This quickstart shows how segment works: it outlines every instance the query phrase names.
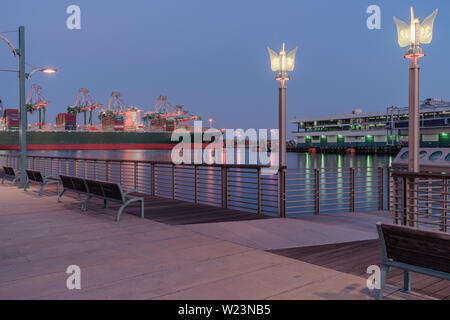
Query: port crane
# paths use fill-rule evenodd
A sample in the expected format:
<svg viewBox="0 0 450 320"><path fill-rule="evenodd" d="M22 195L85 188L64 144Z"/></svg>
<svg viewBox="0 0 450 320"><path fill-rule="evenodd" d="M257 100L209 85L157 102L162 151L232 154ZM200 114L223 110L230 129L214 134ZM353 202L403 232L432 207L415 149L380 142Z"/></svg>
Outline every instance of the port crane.
<svg viewBox="0 0 450 320"><path fill-rule="evenodd" d="M154 110L149 112L145 113L143 119L147 127L150 127L149 122L152 127L167 129L167 126L175 126L182 122L184 126L190 126L186 123L193 120L200 120L201 118L197 116L190 116L188 111L184 109L184 107L180 105L176 105L174 106L167 100L167 96L160 95L157 99L154 106Z"/></svg>
<svg viewBox="0 0 450 320"><path fill-rule="evenodd" d="M121 92L112 92L109 99L107 107L107 109L104 109L99 112L99 119L101 120L106 117L115 114L122 114L125 110L125 105L121 98L120 93Z"/></svg>
<svg viewBox="0 0 450 320"><path fill-rule="evenodd" d="M26 110L32 115L35 111L39 111L39 121L38 125L40 129L45 125L45 117L46 107L50 102L44 98L41 87L37 84L33 84L30 89L29 93L28 98L25 105Z"/></svg>
<svg viewBox="0 0 450 320"><path fill-rule="evenodd" d="M87 89L81 88L78 92L76 100L74 105L68 107L68 113L74 114L75 116L82 112L84 113L84 123L85 127L88 123L91 127L93 123L93 111L98 108L102 107L102 104L96 102L92 97ZM89 111L89 121L87 121L87 114Z"/></svg>

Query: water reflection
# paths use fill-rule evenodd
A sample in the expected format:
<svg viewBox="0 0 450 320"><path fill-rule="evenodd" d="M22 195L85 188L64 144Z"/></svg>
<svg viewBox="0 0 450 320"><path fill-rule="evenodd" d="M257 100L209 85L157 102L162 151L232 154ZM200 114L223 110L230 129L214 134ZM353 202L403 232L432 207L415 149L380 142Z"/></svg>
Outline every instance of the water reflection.
<svg viewBox="0 0 450 320"><path fill-rule="evenodd" d="M299 153L287 153L287 165L289 169L339 168L348 167L360 167L365 168L369 166L376 167L383 167L390 166L394 157L390 155L361 155L339 154L321 154ZM129 160L156 161L171 161L171 150L70 150L58 151L29 151L30 155L54 156L59 157L70 157L100 159ZM234 163L248 164L250 156L248 148L236 148L233 153L229 150L224 151L221 156L224 162L234 158ZM270 159L272 164L276 163L276 153L270 153ZM209 157L214 156L209 153Z"/></svg>

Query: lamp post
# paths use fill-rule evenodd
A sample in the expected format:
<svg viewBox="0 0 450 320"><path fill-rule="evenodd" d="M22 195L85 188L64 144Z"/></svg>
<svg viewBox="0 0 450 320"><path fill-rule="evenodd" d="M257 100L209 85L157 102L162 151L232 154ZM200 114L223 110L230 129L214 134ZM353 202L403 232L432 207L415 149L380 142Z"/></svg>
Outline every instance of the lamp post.
<svg viewBox="0 0 450 320"><path fill-rule="evenodd" d="M25 80L30 78L36 72L40 71L46 73L55 73L57 69L49 68L39 68L32 70L29 74L25 73L25 28L21 25L18 30L19 36L19 49L15 49L11 42L6 38L0 34L0 39L4 40L12 50L14 56L19 56L19 70L13 72L18 72L19 80L19 93L20 115L20 127L19 131L20 149L21 178L20 187L25 188L27 177L26 173L27 163L27 158L26 154L27 150L26 138L27 126L27 114L25 96Z"/></svg>
<svg viewBox="0 0 450 320"><path fill-rule="evenodd" d="M420 24L420 19L415 18L413 9L411 6L411 19L409 25L405 22L394 17L394 20L397 26L398 38L398 42L400 47L410 46L404 57L412 62L409 67L409 115L408 138L408 148L409 152L408 171L416 173L420 171L419 158L419 154L420 142L419 138L420 132L420 117L419 113L420 95L420 67L418 60L426 56L419 44L429 44L432 40L434 21L438 11L437 9Z"/></svg>
<svg viewBox="0 0 450 320"><path fill-rule="evenodd" d="M420 68L418 60L426 56L419 44L429 44L432 40L434 21L438 11L437 9L420 24L420 19L415 18L413 9L411 6L411 19L409 24L394 17L394 20L397 26L398 38L398 42L400 47L410 46L404 57L412 61L409 67L409 114L408 137L408 171L414 173L420 172L419 154L420 142L419 138L420 124L419 106L420 96ZM405 203L406 213L409 217L403 216L403 224L413 227L417 227L418 214L417 185L414 176L407 179L404 192L407 196L408 201Z"/></svg>
<svg viewBox="0 0 450 320"><path fill-rule="evenodd" d="M212 128L213 119L211 118L207 121L209 121L210 128Z"/></svg>
<svg viewBox="0 0 450 320"><path fill-rule="evenodd" d="M286 71L293 71L295 67L295 58L298 47L287 54L285 50L285 45L283 42L282 49L278 54L269 48L267 48L270 56L271 64L271 70L278 73L275 79L280 81L279 94L279 146L278 144L279 160L279 217L286 217L285 206L285 180L286 158L286 81L291 79Z"/></svg>

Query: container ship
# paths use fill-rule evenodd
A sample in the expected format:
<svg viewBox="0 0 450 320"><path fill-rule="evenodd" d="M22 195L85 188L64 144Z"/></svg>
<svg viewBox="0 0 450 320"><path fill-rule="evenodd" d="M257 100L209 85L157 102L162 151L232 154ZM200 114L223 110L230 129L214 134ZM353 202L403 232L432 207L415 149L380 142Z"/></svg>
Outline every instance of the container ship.
<svg viewBox="0 0 450 320"><path fill-rule="evenodd" d="M30 95L26 107L29 113L39 112L39 123L29 124L27 135L27 149L32 150L114 150L137 149L171 149L179 142L171 140L172 132L178 128L192 129L188 122L202 119L197 116L193 116L180 105L173 106L169 103L166 96L159 96L152 111L142 114L142 110L134 106L128 106L124 104L118 92L112 92L107 107L102 109L103 105L95 102L85 88L79 90L75 103L67 108L67 112L58 114L54 127L45 121L45 109L49 102L45 100L38 86L33 86ZM20 118L18 109L5 109L3 117L0 121L0 150L19 150L19 132ZM99 124L94 124L94 112L97 108ZM81 115L84 119L81 124L77 124L77 118Z"/></svg>
<svg viewBox="0 0 450 320"><path fill-rule="evenodd" d="M377 112L365 113L358 109L346 114L306 118L296 118L291 120L292 124L296 125L296 130L292 133L294 140L291 145L291 149L306 150L315 149L319 151L344 151L349 149L372 150L398 150L408 144L408 108L389 107L385 112ZM422 147L450 147L450 103L442 100L429 98L422 102L420 108L420 141Z"/></svg>

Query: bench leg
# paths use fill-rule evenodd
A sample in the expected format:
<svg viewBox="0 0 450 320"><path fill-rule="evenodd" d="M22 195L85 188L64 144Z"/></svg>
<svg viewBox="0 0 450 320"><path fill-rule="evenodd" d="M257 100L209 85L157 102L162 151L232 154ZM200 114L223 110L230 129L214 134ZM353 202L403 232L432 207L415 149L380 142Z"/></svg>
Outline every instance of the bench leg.
<svg viewBox="0 0 450 320"><path fill-rule="evenodd" d="M139 201L141 202L141 218L145 217L144 216L144 200L141 198L135 198L127 201L121 206L119 210L116 218L116 222L119 222L120 220L121 215L126 206L127 206L131 203Z"/></svg>
<svg viewBox="0 0 450 320"><path fill-rule="evenodd" d="M144 219L145 218L145 214L144 201L145 200L141 199L141 219Z"/></svg>
<svg viewBox="0 0 450 320"><path fill-rule="evenodd" d="M5 176L3 176L2 179L1 184L4 184Z"/></svg>
<svg viewBox="0 0 450 320"><path fill-rule="evenodd" d="M404 286L403 291L406 292L410 292L411 288L411 275L410 271L405 270L404 273Z"/></svg>
<svg viewBox="0 0 450 320"><path fill-rule="evenodd" d="M87 211L87 204L91 197L89 194L82 205L82 211Z"/></svg>
<svg viewBox="0 0 450 320"><path fill-rule="evenodd" d="M63 189L63 192L62 190L61 194L58 195L58 202L61 202L61 198L65 192L66 190L67 189Z"/></svg>
<svg viewBox="0 0 450 320"><path fill-rule="evenodd" d="M380 289L377 289L375 299L378 300L383 300L383 293L385 284L390 267L388 266L383 266L381 271L380 282Z"/></svg>
<svg viewBox="0 0 450 320"><path fill-rule="evenodd" d="M105 198L104 201L104 208L108 208L108 202Z"/></svg>
<svg viewBox="0 0 450 320"><path fill-rule="evenodd" d="M44 182L41 186L40 190L38 195L41 196L44 188L46 184Z"/></svg>

